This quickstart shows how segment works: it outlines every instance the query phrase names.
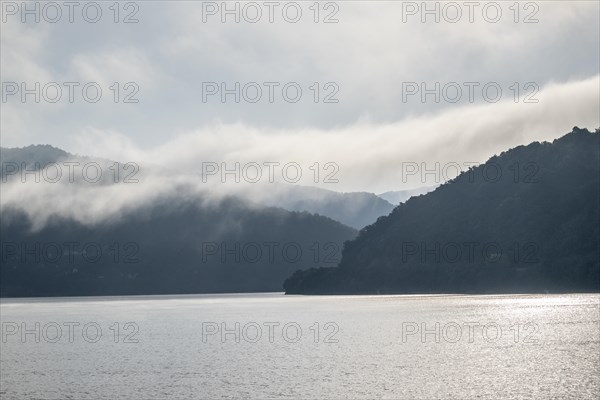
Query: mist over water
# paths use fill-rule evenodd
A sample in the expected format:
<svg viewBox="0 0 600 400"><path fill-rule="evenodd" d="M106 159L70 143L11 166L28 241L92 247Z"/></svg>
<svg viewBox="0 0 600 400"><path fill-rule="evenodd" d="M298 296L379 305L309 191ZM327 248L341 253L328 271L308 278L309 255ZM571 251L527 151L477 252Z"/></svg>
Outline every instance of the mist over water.
<svg viewBox="0 0 600 400"><path fill-rule="evenodd" d="M0 400L43 399L416 399L599 399L600 391L600 2L587 0L457 1L319 0L303 1L86 1L1 0L0 9Z"/></svg>

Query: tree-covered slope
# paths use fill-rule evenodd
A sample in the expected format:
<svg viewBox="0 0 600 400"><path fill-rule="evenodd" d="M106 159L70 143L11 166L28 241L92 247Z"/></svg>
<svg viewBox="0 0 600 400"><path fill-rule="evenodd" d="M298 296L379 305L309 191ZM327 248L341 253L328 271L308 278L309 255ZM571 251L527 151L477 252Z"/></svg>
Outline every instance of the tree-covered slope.
<svg viewBox="0 0 600 400"><path fill-rule="evenodd" d="M41 230L33 229L26 215L17 210L3 209L1 225L2 245L0 268L0 292L3 297L197 293L282 291L283 280L300 266L308 267L339 259L342 244L356 235L356 231L331 219L307 213L290 212L275 208L250 207L239 199L231 198L210 204L202 204L202 199L162 198L157 201L124 213L119 218L88 225L72 219L52 217Z"/></svg>
<svg viewBox="0 0 600 400"><path fill-rule="evenodd" d="M390 215L361 230L357 238L346 244L339 267L298 271L283 284L287 293L450 293L574 291L598 291L600 275L599 247L600 203L600 133L574 128L572 132L551 143L534 143L509 150L462 174L454 180L425 195L412 198L394 209Z"/></svg>

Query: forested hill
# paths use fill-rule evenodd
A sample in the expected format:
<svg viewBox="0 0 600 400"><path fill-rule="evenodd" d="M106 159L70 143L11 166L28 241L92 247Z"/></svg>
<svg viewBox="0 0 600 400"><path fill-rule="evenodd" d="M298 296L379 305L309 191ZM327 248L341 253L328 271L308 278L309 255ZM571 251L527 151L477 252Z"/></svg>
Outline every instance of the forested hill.
<svg viewBox="0 0 600 400"><path fill-rule="evenodd" d="M534 143L514 148L490 159L486 163L464 172L454 180L425 195L412 198L394 209L390 215L361 230L357 238L347 243L339 267L312 269L297 272L283 284L287 293L320 294L349 293L490 293L600 291L600 233L600 133L574 127L572 132L550 143Z"/></svg>
<svg viewBox="0 0 600 400"><path fill-rule="evenodd" d="M204 205L202 198L165 197L122 213L118 219L108 219L92 225L82 223L72 218L53 217L39 230L34 229L30 220L22 211L3 208L1 221L2 245L0 256L0 293L2 297L128 295L281 291L284 278L300 267L308 267L339 260L342 243L355 236L356 231L326 217L274 208L251 207L235 197Z"/></svg>

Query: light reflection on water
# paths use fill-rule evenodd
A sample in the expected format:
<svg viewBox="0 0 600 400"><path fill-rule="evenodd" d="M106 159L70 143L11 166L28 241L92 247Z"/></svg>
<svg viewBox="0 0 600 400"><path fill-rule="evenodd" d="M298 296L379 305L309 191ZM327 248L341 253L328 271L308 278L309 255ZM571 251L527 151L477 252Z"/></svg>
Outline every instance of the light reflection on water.
<svg viewBox="0 0 600 400"><path fill-rule="evenodd" d="M600 393L600 296L596 294L470 296L459 295L421 296L287 296L278 294L240 294L232 295L148 296L42 299L3 299L0 308L3 331L1 361L1 398L391 398L596 398ZM39 343L35 332L21 336L23 325L33 332L39 321ZM62 334L58 340L56 326L62 327ZM230 332L221 336L223 328Z"/></svg>

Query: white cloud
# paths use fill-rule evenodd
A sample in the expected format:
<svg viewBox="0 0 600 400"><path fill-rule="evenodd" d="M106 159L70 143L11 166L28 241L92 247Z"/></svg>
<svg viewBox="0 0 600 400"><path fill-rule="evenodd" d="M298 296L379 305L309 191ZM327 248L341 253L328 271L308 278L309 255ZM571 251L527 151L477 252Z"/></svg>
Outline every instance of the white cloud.
<svg viewBox="0 0 600 400"><path fill-rule="evenodd" d="M226 162L231 167L237 162L244 163L277 161L283 163L298 162L305 173L301 184L314 184L309 167L315 163L336 162L339 166L339 184L320 184L325 188L343 191L366 191L378 192L422 185L419 181L401 182L402 163L411 162L445 163L484 162L491 156L512 147L538 140L551 140L564 134L576 125L593 129L600 126L600 95L598 91L600 80L598 75L587 80L558 84L550 84L537 94L538 104L525 104L506 100L493 104L463 106L433 114L408 118L394 123L384 124L365 121L335 129L261 129L243 124L210 124L189 133L180 135L162 145L146 150L136 147L126 135L96 131L76 137L78 145L72 149L81 154L92 154L119 160L137 160L152 164L161 165L170 170L201 172L201 162Z"/></svg>

